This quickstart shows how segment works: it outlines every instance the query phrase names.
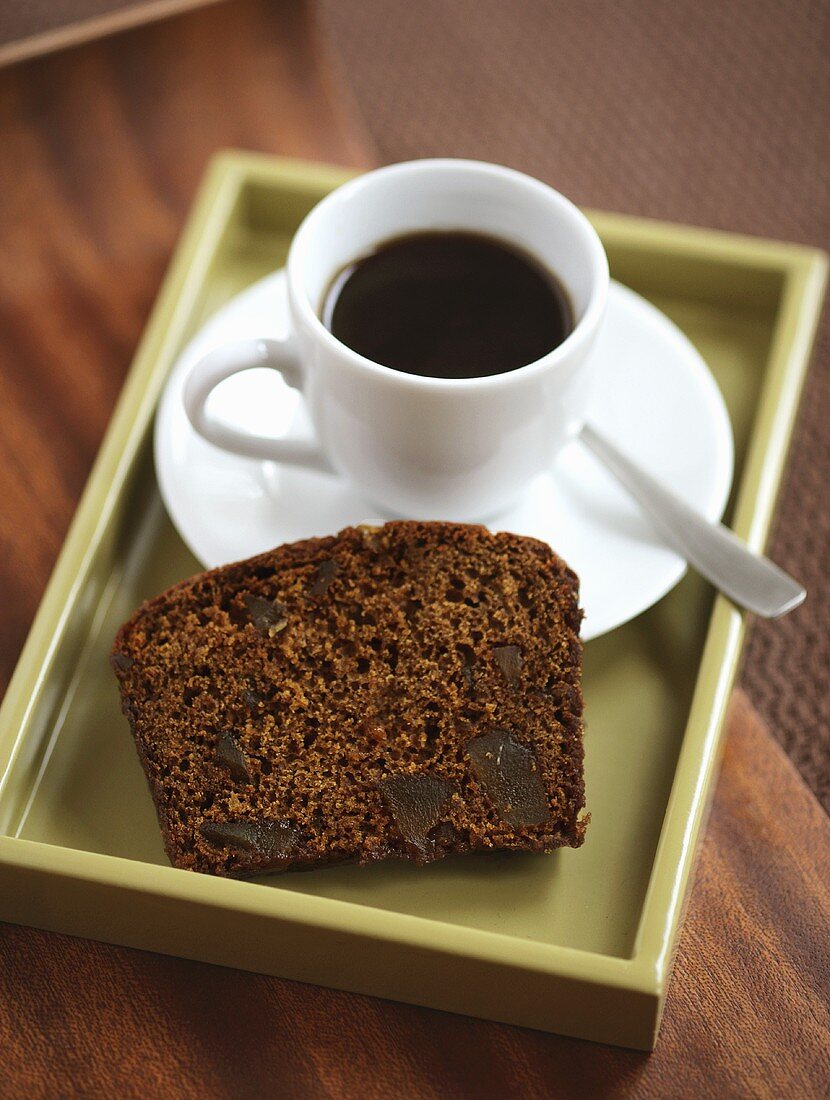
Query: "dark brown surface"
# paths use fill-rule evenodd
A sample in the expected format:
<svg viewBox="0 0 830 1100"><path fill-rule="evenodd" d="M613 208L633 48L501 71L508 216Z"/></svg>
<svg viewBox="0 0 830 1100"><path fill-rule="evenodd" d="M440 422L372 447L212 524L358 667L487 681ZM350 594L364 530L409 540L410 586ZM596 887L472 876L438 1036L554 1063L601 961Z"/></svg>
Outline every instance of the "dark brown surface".
<svg viewBox="0 0 830 1100"><path fill-rule="evenodd" d="M347 124L327 67L314 48L307 6L295 2L278 5L244 1L227 8L219 5L106 40L0 71L0 409L3 413L0 440L0 590L5 595L0 690L5 688L78 500L178 234L209 157L222 147L238 146L347 164L367 161L357 125Z"/></svg>
<svg viewBox="0 0 830 1100"><path fill-rule="evenodd" d="M470 156L505 163L541 177L582 205L830 247L830 5L824 0L672 0L553 2L546 0L418 0L320 0L326 26L383 162L432 155ZM830 632L826 627L830 593L830 508L827 504L830 457L830 326L826 314L807 387L771 547L774 557L808 587L809 602L783 621L754 625L743 673L744 688L830 812Z"/></svg>
<svg viewBox="0 0 830 1100"><path fill-rule="evenodd" d="M110 659L142 764L150 785L169 859L179 868L231 877L310 868L331 863L407 859L423 863L484 848L541 851L582 844L585 833L582 722L580 614L576 576L546 543L477 525L399 520L376 526L347 527L332 537L303 539L182 581L141 606L119 630Z"/></svg>
<svg viewBox="0 0 830 1100"><path fill-rule="evenodd" d="M135 5L136 0L61 0L4 0L0 13L0 43L26 38L69 24L98 17Z"/></svg>
<svg viewBox="0 0 830 1100"><path fill-rule="evenodd" d="M337 275L327 293L321 319L339 341L369 359L404 373L437 378L477 378L510 372L542 358L563 342L573 329L571 304L559 281L531 256L486 235L460 231L420 231L388 240Z"/></svg>
<svg viewBox="0 0 830 1100"><path fill-rule="evenodd" d="M771 740L741 695L733 706L727 751L680 949L658 1050L651 1056L333 991L0 924L0 1030L6 1075L5 1100L79 1096L159 1097L310 1098L349 1100L480 1098L604 1097L803 1100L826 1097L830 1080L830 1014L826 995L830 973L827 922L830 909L830 823L779 748ZM770 805L786 805L786 820L770 814Z"/></svg>
<svg viewBox="0 0 830 1100"><path fill-rule="evenodd" d="M175 14L190 8L218 0L3 0L0 4L0 65L41 54Z"/></svg>
<svg viewBox="0 0 830 1100"><path fill-rule="evenodd" d="M97 1097L448 1097L458 1096L816 1097L828 1094L828 822L785 758L739 696L714 812L705 842L658 1051L647 1056L0 924L0 1095L10 1098ZM0 642L0 688L5 686L40 598L195 186L210 152L228 143L349 163L368 158L366 143L348 118L301 4L238 1L0 73L0 410L0 539L0 592L5 620ZM660 213L661 185L643 191L642 206L618 193L637 212ZM794 120L819 109L811 86L788 110ZM762 200L764 158L752 164L750 194ZM717 38L714 46L744 51L743 30ZM710 196L727 184L711 164ZM449 142L457 107L450 101L444 114ZM810 184L811 172L793 169L797 184ZM763 70L772 81L780 68L770 60ZM628 89L643 97L640 78L631 78ZM568 19L584 5L559 5ZM426 80L433 80L428 55L421 55ZM758 49L757 32L750 18L747 33ZM598 181L615 195L606 169ZM633 34L647 34L632 14ZM463 68L469 42L454 62ZM493 103L482 102L482 125ZM415 106L399 95L402 112Z"/></svg>

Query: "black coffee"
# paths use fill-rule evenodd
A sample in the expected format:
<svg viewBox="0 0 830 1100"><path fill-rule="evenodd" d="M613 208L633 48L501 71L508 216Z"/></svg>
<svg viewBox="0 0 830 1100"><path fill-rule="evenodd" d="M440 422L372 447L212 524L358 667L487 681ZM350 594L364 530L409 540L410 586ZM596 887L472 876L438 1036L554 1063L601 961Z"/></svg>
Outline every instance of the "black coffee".
<svg viewBox="0 0 830 1100"><path fill-rule="evenodd" d="M572 313L566 294L554 276L534 259L509 245L482 235L455 231L417 233L386 241L371 254L355 261L336 277L327 291L322 312L323 323L341 342L370 360L405 373L442 378L474 378L506 373L537 360L561 344L573 328Z"/></svg>

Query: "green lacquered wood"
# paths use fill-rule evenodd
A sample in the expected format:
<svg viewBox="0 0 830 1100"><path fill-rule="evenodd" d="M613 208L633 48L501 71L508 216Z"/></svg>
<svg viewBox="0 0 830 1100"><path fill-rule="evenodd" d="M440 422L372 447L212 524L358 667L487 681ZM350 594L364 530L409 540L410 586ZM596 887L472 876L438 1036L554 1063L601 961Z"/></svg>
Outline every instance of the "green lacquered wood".
<svg viewBox="0 0 830 1100"><path fill-rule="evenodd" d="M654 1042L686 891L717 760L722 723L743 636L742 616L693 575L648 613L585 648L587 791L593 819L584 848L547 857L490 855L455 859L424 869L394 864L329 870L248 883L221 881L168 867L148 793L106 660L114 630L140 600L199 568L164 515L152 470L151 429L154 407L176 353L210 313L243 287L281 264L294 229L307 209L348 174L330 168L231 152L216 159L202 188L0 714L0 918L646 1049ZM650 298L682 327L706 357L725 396L736 435L737 477L729 512L736 530L760 550L765 542L826 277L826 258L810 249L594 213L615 276Z"/></svg>

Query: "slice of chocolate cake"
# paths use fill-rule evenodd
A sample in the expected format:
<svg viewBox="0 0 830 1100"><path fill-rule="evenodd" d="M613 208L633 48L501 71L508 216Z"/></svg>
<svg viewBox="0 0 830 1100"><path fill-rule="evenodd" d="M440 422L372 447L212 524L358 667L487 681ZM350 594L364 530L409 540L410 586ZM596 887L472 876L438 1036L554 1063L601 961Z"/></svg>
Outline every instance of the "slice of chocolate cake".
<svg viewBox="0 0 830 1100"><path fill-rule="evenodd" d="M189 579L143 605L118 633L111 658L123 704L155 801L168 854L177 867L233 876L395 856L427 863L448 853L490 848L546 851L583 843L584 826L580 618L577 577L545 544L478 526L402 521L379 527L347 528L336 536L299 542Z"/></svg>

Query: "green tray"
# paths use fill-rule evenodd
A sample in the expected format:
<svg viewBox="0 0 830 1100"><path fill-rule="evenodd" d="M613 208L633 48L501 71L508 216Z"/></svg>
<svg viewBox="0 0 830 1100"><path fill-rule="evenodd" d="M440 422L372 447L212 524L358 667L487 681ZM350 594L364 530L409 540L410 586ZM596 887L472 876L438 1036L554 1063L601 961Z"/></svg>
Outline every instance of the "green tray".
<svg viewBox="0 0 830 1100"><path fill-rule="evenodd" d="M325 167L229 152L212 165L160 296L0 714L0 919L633 1047L650 1048L655 1042L695 850L713 781L724 714L740 652L745 624L736 609L692 575L645 615L586 647L587 793L593 820L584 849L549 856L470 856L420 869L401 864L336 869L251 882L220 880L171 868L165 859L149 793L120 708L106 658L116 627L143 598L198 569L161 507L153 470L150 435L155 405L177 352L207 317L233 293L280 265L300 217L348 173ZM737 480L729 511L734 528L758 550L764 546L827 274L825 256L809 249L598 213L592 217L608 251L613 275L652 300L683 328L707 359L727 400L736 438Z"/></svg>

